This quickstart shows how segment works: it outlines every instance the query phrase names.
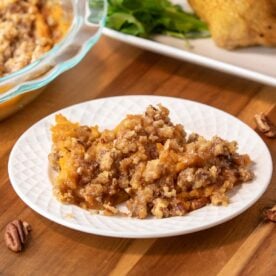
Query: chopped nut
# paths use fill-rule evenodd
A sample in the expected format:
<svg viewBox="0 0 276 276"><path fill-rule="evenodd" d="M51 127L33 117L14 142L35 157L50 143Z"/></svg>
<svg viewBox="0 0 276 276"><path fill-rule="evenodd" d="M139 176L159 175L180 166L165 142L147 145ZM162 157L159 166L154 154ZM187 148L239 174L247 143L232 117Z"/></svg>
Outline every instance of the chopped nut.
<svg viewBox="0 0 276 276"><path fill-rule="evenodd" d="M259 113L254 116L257 127L260 132L264 133L267 137L271 138L275 138L276 136L276 128L275 126L268 118L264 113Z"/></svg>
<svg viewBox="0 0 276 276"><path fill-rule="evenodd" d="M203 198L197 199L191 201L191 210L195 210L201 208L209 203L209 202L208 198L204 197Z"/></svg>
<svg viewBox="0 0 276 276"><path fill-rule="evenodd" d="M272 208L264 210L264 215L266 219L272 222L276 222L276 205L272 207Z"/></svg>
<svg viewBox="0 0 276 276"><path fill-rule="evenodd" d="M14 252L18 252L22 251L25 243L26 243L29 233L31 229L30 225L26 222L22 222L21 220L15 220L11 222L6 226L5 235L5 242L8 248Z"/></svg>

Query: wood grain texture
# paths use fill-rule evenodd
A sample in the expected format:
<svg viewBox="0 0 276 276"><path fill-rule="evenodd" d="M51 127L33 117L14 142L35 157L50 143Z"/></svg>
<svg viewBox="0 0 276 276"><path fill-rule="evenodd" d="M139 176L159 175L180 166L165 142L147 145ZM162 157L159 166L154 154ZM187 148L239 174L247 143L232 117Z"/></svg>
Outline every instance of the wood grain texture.
<svg viewBox="0 0 276 276"><path fill-rule="evenodd" d="M219 108L236 116L254 128L253 116L256 112L265 111L276 124L276 89L185 62L176 60L141 50L111 39L104 37L80 64L51 83L39 97L26 108L4 121L0 123L0 229L2 237L7 223L16 218L28 221L33 227L32 238L25 252L18 254L11 253L5 246L3 238L0 239L0 275L190 275L194 276L199 275L251 275L276 275L276 229L274 224L265 224L261 222L261 209L276 202L276 141L263 137L271 152L274 162L274 174L269 188L258 202L247 211L230 221L210 229L196 233L170 238L138 240L99 237L71 230L49 221L34 212L19 199L11 187L7 172L8 157L13 145L22 133L41 118L61 108L77 103L95 98L119 95L140 94L168 95L197 101Z"/></svg>

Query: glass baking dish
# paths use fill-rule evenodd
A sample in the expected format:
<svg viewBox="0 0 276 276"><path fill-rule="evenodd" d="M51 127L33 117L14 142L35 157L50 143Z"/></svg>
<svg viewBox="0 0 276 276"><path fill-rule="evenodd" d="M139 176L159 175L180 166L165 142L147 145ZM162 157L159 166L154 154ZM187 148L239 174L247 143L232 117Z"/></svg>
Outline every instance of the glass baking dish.
<svg viewBox="0 0 276 276"><path fill-rule="evenodd" d="M0 121L20 109L41 93L46 86L48 84L62 73L70 69L80 62L91 48L96 44L100 37L104 26L107 8L107 0L60 0L64 14L70 21L70 26L64 38L43 56L34 62L18 71L10 74L4 77L0 78Z"/></svg>

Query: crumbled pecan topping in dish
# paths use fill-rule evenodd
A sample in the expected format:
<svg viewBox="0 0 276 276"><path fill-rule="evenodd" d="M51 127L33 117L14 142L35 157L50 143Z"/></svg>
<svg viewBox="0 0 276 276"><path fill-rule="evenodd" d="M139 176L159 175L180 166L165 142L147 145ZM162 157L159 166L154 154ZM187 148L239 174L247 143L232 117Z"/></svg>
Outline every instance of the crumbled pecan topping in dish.
<svg viewBox="0 0 276 276"><path fill-rule="evenodd" d="M59 41L64 35L68 27L68 22L62 18L62 11L61 7L56 0L1 0L0 3L0 77L7 75L20 69L26 66L39 58L53 47L55 43Z"/></svg>
<svg viewBox="0 0 276 276"><path fill-rule="evenodd" d="M254 177L251 168L251 161L248 155L241 155L237 153L237 143L226 141L216 136L209 140L197 134L186 134L182 125L171 123L168 109L160 105L157 107L149 106L143 115L128 115L112 130L100 131L97 126L88 127L71 122L61 115L56 115L56 125L52 127L53 148L49 158L51 166L56 172L56 177L54 183L54 192L58 199L65 203L75 204L87 209L103 210L108 215L118 215L118 204L125 202L131 216L143 219L150 215L160 218L175 216L180 216L211 203L215 205L226 205L230 202L226 193L236 185L249 181Z"/></svg>

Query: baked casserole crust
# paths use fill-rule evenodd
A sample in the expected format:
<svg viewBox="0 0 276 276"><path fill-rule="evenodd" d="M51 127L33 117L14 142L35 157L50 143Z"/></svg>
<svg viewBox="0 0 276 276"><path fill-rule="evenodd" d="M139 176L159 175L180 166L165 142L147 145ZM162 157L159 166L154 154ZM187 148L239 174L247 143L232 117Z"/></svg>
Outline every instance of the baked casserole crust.
<svg viewBox="0 0 276 276"><path fill-rule="evenodd" d="M49 158L51 169L55 171L54 192L57 198L64 203L73 204L89 210L101 210L104 215L118 215L122 214L118 205L124 202L128 210L127 215L143 219L151 215L160 218L175 216L180 216L211 203L215 205L227 205L230 201L227 192L237 185L251 180L253 176L251 168L252 162L249 156L237 153L237 143L226 141L216 136L209 140L195 133L187 135L182 125L172 123L169 117L169 110L159 104L157 107L148 106L144 114L138 115L128 115L112 130L99 130L98 126L83 126L78 123L72 123L61 115L56 115L56 124L51 128L53 144Z"/></svg>

